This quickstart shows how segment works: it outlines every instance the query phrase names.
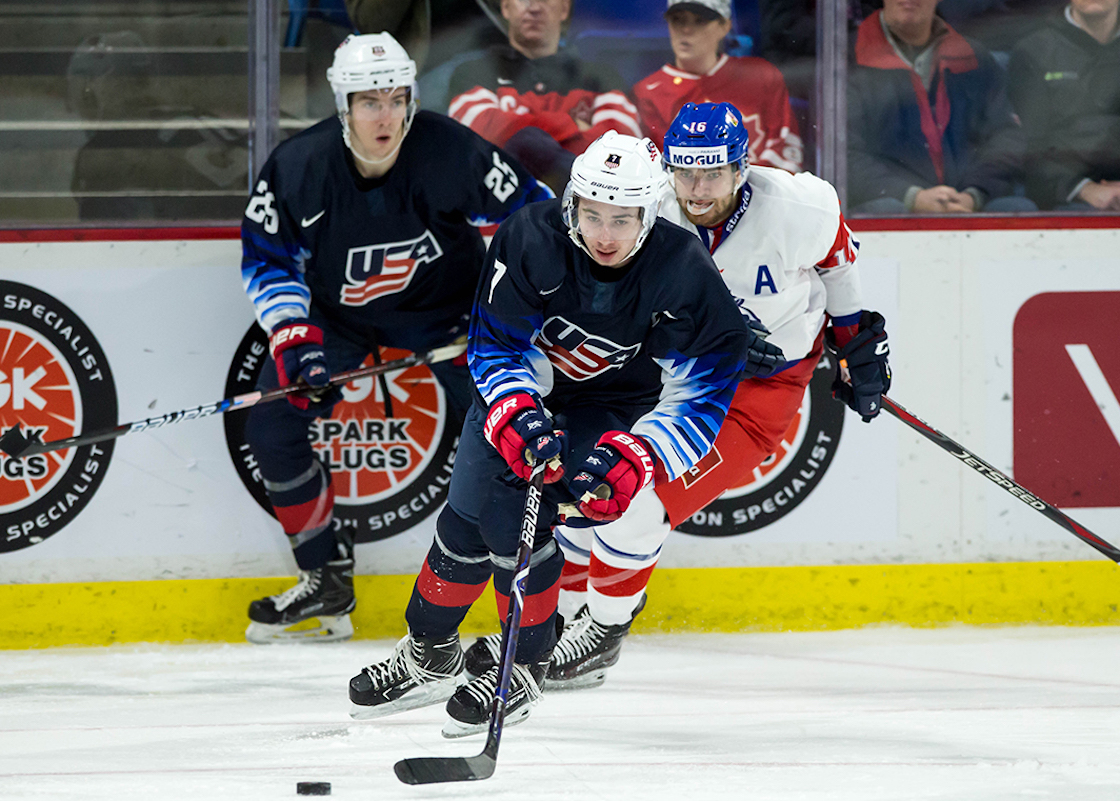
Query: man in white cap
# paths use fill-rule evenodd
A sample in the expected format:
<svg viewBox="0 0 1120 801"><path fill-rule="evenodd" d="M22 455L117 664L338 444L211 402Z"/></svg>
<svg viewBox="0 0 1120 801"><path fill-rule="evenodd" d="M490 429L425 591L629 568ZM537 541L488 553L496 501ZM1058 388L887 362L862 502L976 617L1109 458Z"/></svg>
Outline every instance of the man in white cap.
<svg viewBox="0 0 1120 801"><path fill-rule="evenodd" d="M723 52L723 43L731 30L731 0L669 0L666 14L674 61L636 83L632 89L644 135L660 144L677 113L686 103L729 102L740 110L750 137L750 163L797 172L802 168L803 146L790 105L788 91L780 71L764 59L753 57L733 57Z"/></svg>
<svg viewBox="0 0 1120 801"><path fill-rule="evenodd" d="M289 401L258 405L249 414L245 434L274 510L294 552L301 578L292 590L251 603L246 637L255 643L292 639L346 639L353 633L348 614L354 609L352 536L333 521L334 494L329 470L315 455L307 433L314 417L329 417L341 393L325 389L331 373L356 368L381 345L421 352L446 345L463 334L486 251L477 226L495 223L529 202L553 195L499 148L444 116L417 110L415 63L389 33L349 36L339 47L327 75L336 98L337 114L279 144L260 172L242 224L242 278L260 325L269 336L270 355L257 383L262 390L301 382L322 392L287 396ZM446 393L455 424L470 403L470 380L465 363L443 362L429 366Z"/></svg>

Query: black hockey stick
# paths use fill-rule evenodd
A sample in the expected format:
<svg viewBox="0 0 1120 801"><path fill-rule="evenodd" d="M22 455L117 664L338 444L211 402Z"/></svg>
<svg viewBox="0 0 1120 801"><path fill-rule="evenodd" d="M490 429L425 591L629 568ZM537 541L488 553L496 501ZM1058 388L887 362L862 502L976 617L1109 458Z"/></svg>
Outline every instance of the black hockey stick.
<svg viewBox="0 0 1120 801"><path fill-rule="evenodd" d="M951 454L961 462L977 471L1029 507L1039 512L1100 552L1116 562L1120 562L1120 549L1097 536L1055 507L1044 501L947 436L916 417L896 402L883 395L881 401L886 411Z"/></svg>
<svg viewBox="0 0 1120 801"><path fill-rule="evenodd" d="M528 577L547 462L542 461L534 465L529 481L521 527L520 540L515 571L510 590L510 605L502 638L501 653L498 669L498 680L486 742L481 753L472 757L419 757L400 760L394 766L395 773L402 782L413 785L486 779L494 773L500 742L524 603L525 584Z"/></svg>
<svg viewBox="0 0 1120 801"><path fill-rule="evenodd" d="M14 459L67 448L83 446L120 437L126 434L152 429L179 422L239 410L311 390L306 384L291 384L272 390L246 393L211 404L169 413L165 415L44 443L36 436L26 437L17 425L0 436L0 450ZM376 376L418 365L444 361L458 357L467 350L464 342L449 345L389 362L339 373L329 379L328 386L339 386L363 377ZM316 393L324 388L315 388Z"/></svg>

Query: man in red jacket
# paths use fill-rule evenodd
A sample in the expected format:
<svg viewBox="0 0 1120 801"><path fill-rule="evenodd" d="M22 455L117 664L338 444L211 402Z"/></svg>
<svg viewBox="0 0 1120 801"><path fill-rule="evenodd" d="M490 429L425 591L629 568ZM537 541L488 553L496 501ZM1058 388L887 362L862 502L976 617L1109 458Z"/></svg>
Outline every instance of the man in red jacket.
<svg viewBox="0 0 1120 801"><path fill-rule="evenodd" d="M575 156L608 130L640 137L636 109L626 96L623 81L612 67L581 61L573 54L560 48L561 30L571 11L571 0L502 0L501 11L509 26L509 43L488 49L480 58L461 64L451 76L449 115L516 157L532 174L562 192Z"/></svg>

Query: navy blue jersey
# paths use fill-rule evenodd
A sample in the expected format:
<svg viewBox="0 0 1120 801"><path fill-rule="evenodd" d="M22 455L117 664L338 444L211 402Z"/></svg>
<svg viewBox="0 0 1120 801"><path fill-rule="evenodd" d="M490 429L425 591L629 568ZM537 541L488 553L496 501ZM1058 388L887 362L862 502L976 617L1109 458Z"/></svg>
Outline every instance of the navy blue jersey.
<svg viewBox="0 0 1120 801"><path fill-rule="evenodd" d="M539 394L552 414L574 405L596 405L638 417L630 432L643 436L674 480L710 450L737 385L749 336L736 303L699 238L658 218L641 250L629 265L615 270L598 266L572 241L561 216L561 202L555 199L520 210L502 225L491 246L472 316L468 363L483 401L488 405L513 391Z"/></svg>
<svg viewBox="0 0 1120 801"><path fill-rule="evenodd" d="M344 143L339 119L329 118L279 144L262 169L242 223L242 278L262 326L269 332L286 319L307 316L311 306L341 328L376 335L382 344L414 348L436 345L469 311L486 252L477 226L498 222L528 202L550 197L552 193L506 154L466 128L442 115L420 110L403 142L394 166L380 179L363 179Z"/></svg>

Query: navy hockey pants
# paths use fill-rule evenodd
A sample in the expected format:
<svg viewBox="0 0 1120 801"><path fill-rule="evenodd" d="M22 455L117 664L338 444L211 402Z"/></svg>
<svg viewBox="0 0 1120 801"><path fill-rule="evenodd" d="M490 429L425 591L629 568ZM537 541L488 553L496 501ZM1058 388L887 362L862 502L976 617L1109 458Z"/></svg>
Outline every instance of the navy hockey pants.
<svg viewBox="0 0 1120 801"><path fill-rule="evenodd" d="M277 517L287 535L300 570L309 570L321 567L340 555L333 530L333 493L330 474L325 464L317 458L308 438L312 417L282 400L253 406L250 410L245 431L246 439L259 466L263 483ZM371 351L373 341L364 341L352 333L345 335L312 310L311 320L323 330L325 351L332 374L357 368ZM428 366L445 391L449 407L449 425L457 427L471 401L471 380L467 366L445 361ZM257 389L266 390L279 386L275 362L268 358L257 381ZM421 341L411 347L424 351L449 342L428 343ZM390 345L409 348L398 338ZM351 543L343 543L343 551L351 551Z"/></svg>
<svg viewBox="0 0 1120 801"><path fill-rule="evenodd" d="M513 474L497 451L483 438L484 411L473 405L467 414L451 479L448 501L437 520L437 534L416 581L406 613L409 630L416 636L444 638L457 630L473 602L482 594L492 573L499 618L505 624L527 488L526 482ZM543 659L556 644L557 604L564 558L552 535L560 503L574 500L565 483L605 431L628 430L639 414L628 420L603 407L577 408L554 417L555 426L568 431L568 446L564 455L565 479L545 486L539 515L515 661L526 665Z"/></svg>

